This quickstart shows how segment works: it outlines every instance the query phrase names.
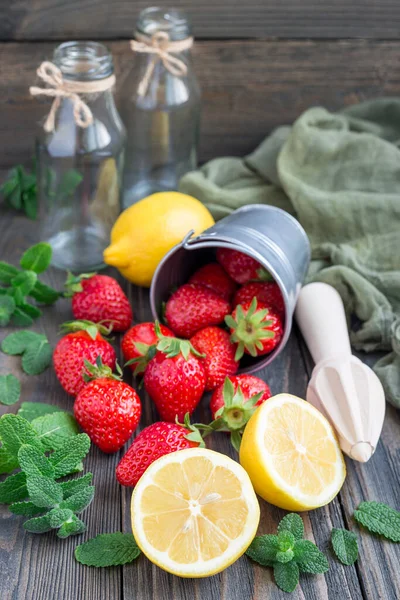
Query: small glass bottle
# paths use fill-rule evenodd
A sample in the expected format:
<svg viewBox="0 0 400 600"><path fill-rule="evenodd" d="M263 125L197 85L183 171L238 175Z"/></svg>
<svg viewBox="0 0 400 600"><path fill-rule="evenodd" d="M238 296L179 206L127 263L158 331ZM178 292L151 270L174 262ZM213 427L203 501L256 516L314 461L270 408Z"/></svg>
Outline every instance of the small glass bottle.
<svg viewBox="0 0 400 600"><path fill-rule="evenodd" d="M86 127L79 125L73 98L63 95L59 96L54 114L54 129L48 132L42 130L37 141L37 157L39 208L41 224L41 240L49 241L53 250L53 265L75 272L85 272L103 267L103 251L108 244L110 231L121 209L122 171L126 136L125 129L114 104L112 85L114 80L112 55L104 45L96 42L76 41L61 44L54 52L53 63L61 72L62 84L71 89L101 90L91 93L78 95L91 111L92 123Z"/></svg>
<svg viewBox="0 0 400 600"><path fill-rule="evenodd" d="M124 176L124 192L123 203L125 207L155 192L177 189L179 179L188 171L196 168L200 113L200 89L192 67L189 49L193 41L190 24L185 15L176 9L163 9L151 6L140 13L132 45L133 51L138 42L143 46L150 46L151 51L136 50L133 71L135 75L126 86L120 108L121 115L128 131ZM158 44L172 57L172 66L151 48ZM184 68L182 74L176 74L176 60L180 61Z"/></svg>

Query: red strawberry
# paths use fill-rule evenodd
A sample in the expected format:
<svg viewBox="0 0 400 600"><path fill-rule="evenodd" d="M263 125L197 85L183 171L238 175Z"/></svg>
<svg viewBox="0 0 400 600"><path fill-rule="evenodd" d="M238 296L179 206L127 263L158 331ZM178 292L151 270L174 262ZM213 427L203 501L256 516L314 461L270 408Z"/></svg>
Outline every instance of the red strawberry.
<svg viewBox="0 0 400 600"><path fill-rule="evenodd" d="M149 360L155 356L155 347L158 343L159 339L156 333L155 324L151 322L137 324L126 332L122 339L121 346L125 360L129 361L129 365L135 376L144 372ZM160 330L163 335L169 337L174 337L174 333L165 326L160 324Z"/></svg>
<svg viewBox="0 0 400 600"><path fill-rule="evenodd" d="M198 331L190 340L194 348L205 356L201 361L204 367L206 375L206 381L205 390L210 391L214 389L224 381L226 376L235 374L239 368L239 364L235 359L236 345L231 343L229 333L219 327L211 326Z"/></svg>
<svg viewBox="0 0 400 600"><path fill-rule="evenodd" d="M271 278L268 272L262 267L260 263L248 255L238 251L225 248L218 248L216 256L218 261L233 280L240 284L244 284L252 280L267 280Z"/></svg>
<svg viewBox="0 0 400 600"><path fill-rule="evenodd" d="M67 279L66 285L69 295L72 295L72 309L75 319L80 319L89 320L97 323L101 322L106 326L118 332L127 330L132 322L133 314L127 297L118 283L114 278L105 275L89 274L74 276L70 274Z"/></svg>
<svg viewBox="0 0 400 600"><path fill-rule="evenodd" d="M53 363L56 375L60 383L66 392L74 396L76 396L85 384L82 374L84 370L84 360L94 363L98 357L101 357L103 363L113 369L114 369L116 361L116 354L114 349L111 345L101 334L109 332L105 328L89 321L66 322L61 326L62 330L71 332L61 338L54 349L53 358Z"/></svg>
<svg viewBox="0 0 400 600"><path fill-rule="evenodd" d="M182 421L186 413L192 414L204 393L206 378L204 367L198 357L199 353L192 347L189 341L161 336L155 356L148 364L144 375L144 387L156 406L162 420L175 422L176 418Z"/></svg>
<svg viewBox="0 0 400 600"><path fill-rule="evenodd" d="M199 269L190 277L189 282L190 283L202 285L214 291L228 301L230 301L237 288L235 283L227 274L220 264L216 263L209 263Z"/></svg>
<svg viewBox="0 0 400 600"><path fill-rule="evenodd" d="M229 314L231 309L230 305L227 301L210 289L202 285L190 284L186 284L177 289L167 302L166 306L165 315L168 326L180 337L189 338L200 329L212 325L217 325L223 322L225 316Z"/></svg>
<svg viewBox="0 0 400 600"><path fill-rule="evenodd" d="M117 466L116 473L117 480L124 486L134 486L149 466L160 457L173 452L193 447L204 446L200 434L193 428L185 427L176 423L162 422L157 422L142 430L130 447Z"/></svg>
<svg viewBox="0 0 400 600"><path fill-rule="evenodd" d="M276 310L281 316L284 316L285 310L283 297L279 286L274 282L251 282L246 284L237 291L234 297L233 306L237 306L239 304L244 304L251 301L255 296L258 302L265 304L271 308Z"/></svg>
<svg viewBox="0 0 400 600"><path fill-rule="evenodd" d="M110 453L118 451L131 436L140 421L141 411L141 404L139 396L133 388L121 380L122 370L119 375L114 375L111 369L102 365L101 359L98 359L95 366L85 361L85 367L90 375L85 378L88 382L76 397L74 405L74 415L81 428L88 434L93 443L99 447L103 452Z"/></svg>
<svg viewBox="0 0 400 600"><path fill-rule="evenodd" d="M267 384L255 376L249 375L240 375L232 377L227 377L223 385L217 388L213 394L210 403L210 407L214 421L208 426L215 430L231 432L231 441L234 447L239 451L242 433L248 421L258 406L271 397L271 392Z"/></svg>
<svg viewBox="0 0 400 600"><path fill-rule="evenodd" d="M282 337L283 330L281 317L274 311L265 304L258 302L255 297L251 302L247 302L242 305L238 305L230 316L226 317L225 321L231 332L231 341L237 344L237 349L235 357L238 361L242 357L244 353L249 354L254 357L266 354L272 351L279 343Z"/></svg>

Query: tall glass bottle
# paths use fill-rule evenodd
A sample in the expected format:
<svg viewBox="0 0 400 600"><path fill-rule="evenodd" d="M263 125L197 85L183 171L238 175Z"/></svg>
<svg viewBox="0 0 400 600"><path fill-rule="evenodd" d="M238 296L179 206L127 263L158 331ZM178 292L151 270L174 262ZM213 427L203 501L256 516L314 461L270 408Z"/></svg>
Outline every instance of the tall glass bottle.
<svg viewBox="0 0 400 600"><path fill-rule="evenodd" d="M111 54L102 43L82 41L62 43L54 52L53 63L61 72L62 79L69 88L103 89L110 80L111 86L103 91L80 96L92 113L93 120L88 127L78 126L74 112L75 107L72 97L60 96L53 131L41 130L37 143L37 160L39 204L41 227L41 239L49 242L53 249L53 265L75 272L94 271L103 266L103 250L108 245L110 230L121 209L122 174L124 150L126 135L124 127L115 106L112 90L113 74L113 64Z"/></svg>
<svg viewBox="0 0 400 600"><path fill-rule="evenodd" d="M183 174L197 167L197 151L200 115L200 89L191 63L190 46L192 41L190 23L183 13L175 9L163 9L151 6L140 13L135 34L136 40L152 47L151 51L137 51L133 60L132 77L126 82L120 107L121 115L127 129L127 143L124 173L124 194L123 203L125 207L155 192L177 189L179 179ZM175 60L182 61L185 72L178 74L173 62L171 69L167 60L163 60L153 49L159 44ZM182 46L188 49L181 50Z"/></svg>

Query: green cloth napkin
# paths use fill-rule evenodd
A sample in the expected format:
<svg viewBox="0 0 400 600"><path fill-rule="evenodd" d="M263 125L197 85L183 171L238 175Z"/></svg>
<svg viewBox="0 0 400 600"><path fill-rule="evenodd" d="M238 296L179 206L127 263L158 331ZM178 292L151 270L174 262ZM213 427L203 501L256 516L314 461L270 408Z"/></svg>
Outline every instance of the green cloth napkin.
<svg viewBox="0 0 400 600"><path fill-rule="evenodd" d="M187 174L181 179L179 190L201 200L217 220L246 204L259 203L277 206L295 215L309 236L312 248L312 260L307 281L323 281L335 287L342 297L350 323L350 315L355 314L362 324L351 331L351 342L357 350L392 350L373 367L385 386L387 400L400 407L400 326L394 322L400 314L400 99L382 98L347 108L338 114L318 107L307 110L293 125L278 128L251 154L243 159L229 157L212 160L200 169Z"/></svg>

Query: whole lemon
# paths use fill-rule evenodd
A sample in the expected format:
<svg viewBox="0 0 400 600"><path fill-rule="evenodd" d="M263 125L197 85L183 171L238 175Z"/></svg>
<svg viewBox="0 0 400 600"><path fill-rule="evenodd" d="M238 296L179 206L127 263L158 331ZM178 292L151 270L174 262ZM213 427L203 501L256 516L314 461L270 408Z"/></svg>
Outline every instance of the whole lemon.
<svg viewBox="0 0 400 600"><path fill-rule="evenodd" d="M131 206L121 213L114 225L111 232L111 244L104 250L104 263L116 267L126 279L137 285L149 287L154 273L163 256L173 247L180 242L191 229L197 235L214 224L214 219L206 207L198 200L188 195L177 192L160 192L151 195Z"/></svg>

